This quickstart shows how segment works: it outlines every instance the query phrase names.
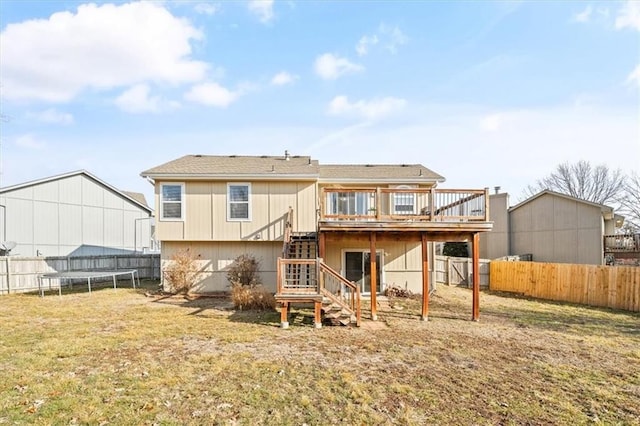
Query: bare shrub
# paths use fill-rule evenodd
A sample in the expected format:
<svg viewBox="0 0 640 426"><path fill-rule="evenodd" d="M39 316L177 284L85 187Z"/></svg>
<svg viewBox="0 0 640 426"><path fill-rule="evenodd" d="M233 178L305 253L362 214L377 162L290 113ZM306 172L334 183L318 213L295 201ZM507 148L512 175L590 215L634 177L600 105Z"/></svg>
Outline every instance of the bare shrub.
<svg viewBox="0 0 640 426"><path fill-rule="evenodd" d="M231 284L231 295L233 304L236 309L245 310L273 310L276 306L276 300L272 293L266 290L262 285L252 286L245 286L237 284Z"/></svg>
<svg viewBox="0 0 640 426"><path fill-rule="evenodd" d="M238 256L230 266L226 276L232 286L237 284L243 286L256 286L262 284L262 282L259 274L260 266L260 262L254 257L248 254L243 254Z"/></svg>
<svg viewBox="0 0 640 426"><path fill-rule="evenodd" d="M236 258L227 273L227 278L230 283L232 300L235 308L242 310L260 310L275 309L276 303L274 296L262 286L261 278L259 274L260 270L260 262L254 257L248 254L242 254Z"/></svg>
<svg viewBox="0 0 640 426"><path fill-rule="evenodd" d="M410 290L406 289L402 289L402 288L398 286L391 285L387 287L386 288L384 292L385 296L389 297L404 298L411 298L414 296L412 292Z"/></svg>
<svg viewBox="0 0 640 426"><path fill-rule="evenodd" d="M168 284L171 292L187 294L196 282L200 274L197 262L197 258L188 248L179 250L171 256L170 262L163 272L165 280Z"/></svg>

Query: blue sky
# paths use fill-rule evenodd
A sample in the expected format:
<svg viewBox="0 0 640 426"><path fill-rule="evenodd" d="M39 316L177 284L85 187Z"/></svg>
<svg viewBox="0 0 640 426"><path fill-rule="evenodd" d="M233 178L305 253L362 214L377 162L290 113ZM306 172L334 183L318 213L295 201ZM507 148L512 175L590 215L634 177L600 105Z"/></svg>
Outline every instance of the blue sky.
<svg viewBox="0 0 640 426"><path fill-rule="evenodd" d="M627 172L640 171L640 1L475 1L224 1L100 2L0 0L0 79L2 187L84 168L119 189L143 192L151 203L152 186L139 176L142 171L186 154L281 155L287 149L294 155L310 155L324 163L421 163L447 178L444 188L477 188L501 186L516 203L526 186L549 174L560 162L584 160Z"/></svg>

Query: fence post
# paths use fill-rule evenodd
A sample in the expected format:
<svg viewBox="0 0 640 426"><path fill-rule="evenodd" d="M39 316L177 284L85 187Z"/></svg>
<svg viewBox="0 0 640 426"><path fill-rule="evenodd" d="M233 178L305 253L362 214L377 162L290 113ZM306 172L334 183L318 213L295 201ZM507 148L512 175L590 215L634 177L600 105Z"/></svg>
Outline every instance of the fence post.
<svg viewBox="0 0 640 426"><path fill-rule="evenodd" d="M6 277L7 283L7 294L10 294L11 288L11 277L10 260L8 256L4 259L6 259L6 267L7 273Z"/></svg>
<svg viewBox="0 0 640 426"><path fill-rule="evenodd" d="M447 256L446 261L446 275L447 273L446 279L446 283L449 287L451 284L451 257Z"/></svg>

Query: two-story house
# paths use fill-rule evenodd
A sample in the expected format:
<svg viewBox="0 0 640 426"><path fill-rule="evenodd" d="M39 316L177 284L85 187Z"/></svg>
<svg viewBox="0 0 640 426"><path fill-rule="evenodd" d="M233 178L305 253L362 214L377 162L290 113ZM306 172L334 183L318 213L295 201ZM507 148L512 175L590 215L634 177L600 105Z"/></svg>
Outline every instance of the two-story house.
<svg viewBox="0 0 640 426"><path fill-rule="evenodd" d="M423 295L422 319L428 319L430 245L435 241L468 241L473 243L474 271L478 268L478 234L491 229L488 208L488 190L441 190L435 188L445 178L418 164L380 165L323 165L307 156L291 156L286 151L284 156L221 156L189 155L150 169L140 174L156 183L157 237L162 243L162 259L165 264L176 251L188 247L199 256L203 273L195 290L204 292L228 290L225 271L238 255L248 253L260 260L262 278L267 287L274 291L281 304L284 326L288 304L300 301L316 303L316 325L320 322L320 300L327 297L354 313L359 309L359 296L370 295L372 319L376 319L376 296L388 285L397 285ZM478 274L474 274L473 319L479 316L479 289Z"/></svg>

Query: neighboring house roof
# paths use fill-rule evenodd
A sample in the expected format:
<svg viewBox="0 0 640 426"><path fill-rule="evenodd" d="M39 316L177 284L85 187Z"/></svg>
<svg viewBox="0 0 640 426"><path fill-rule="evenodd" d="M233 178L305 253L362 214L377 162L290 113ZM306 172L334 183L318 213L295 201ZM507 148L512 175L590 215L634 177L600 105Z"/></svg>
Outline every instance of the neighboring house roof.
<svg viewBox="0 0 640 426"><path fill-rule="evenodd" d="M124 194L130 198L135 200L139 203L143 205L148 206L145 195L141 193L128 191L122 191L123 195Z"/></svg>
<svg viewBox="0 0 640 426"><path fill-rule="evenodd" d="M596 203L581 199L575 197L550 190L547 189L540 192L512 207L507 211L511 212L545 195L549 195L566 199L599 208L605 217L605 219L613 219L614 217L613 208L605 205Z"/></svg>
<svg viewBox="0 0 640 426"><path fill-rule="evenodd" d="M188 155L142 172L140 176L154 178L230 179L230 177L243 178L280 179L303 178L317 179L319 175L318 162L307 156L241 156L234 155L228 156Z"/></svg>
<svg viewBox="0 0 640 426"><path fill-rule="evenodd" d="M142 200L129 194L137 194L135 193L129 193L119 190L85 170L79 170L75 171L53 176L27 182L6 187L0 188L0 195L9 193L16 190L30 187L71 177L78 175L82 175L111 191L124 198L152 214L153 211L146 203L144 199L144 195L140 194L138 195L142 196Z"/></svg>
<svg viewBox="0 0 640 426"><path fill-rule="evenodd" d="M406 164L392 165L368 164L352 165L320 165L320 181L365 181L369 182L376 181L383 181L388 182L392 181L405 182L442 182L445 180L442 176L419 164Z"/></svg>
<svg viewBox="0 0 640 426"><path fill-rule="evenodd" d="M222 156L188 155L142 172L141 176L156 179L217 179L226 180L234 178L241 179L309 179L325 181L337 181L370 182L374 181L411 183L442 182L445 178L419 164L379 165L364 164L360 165L319 165L318 161L306 156L286 156Z"/></svg>

